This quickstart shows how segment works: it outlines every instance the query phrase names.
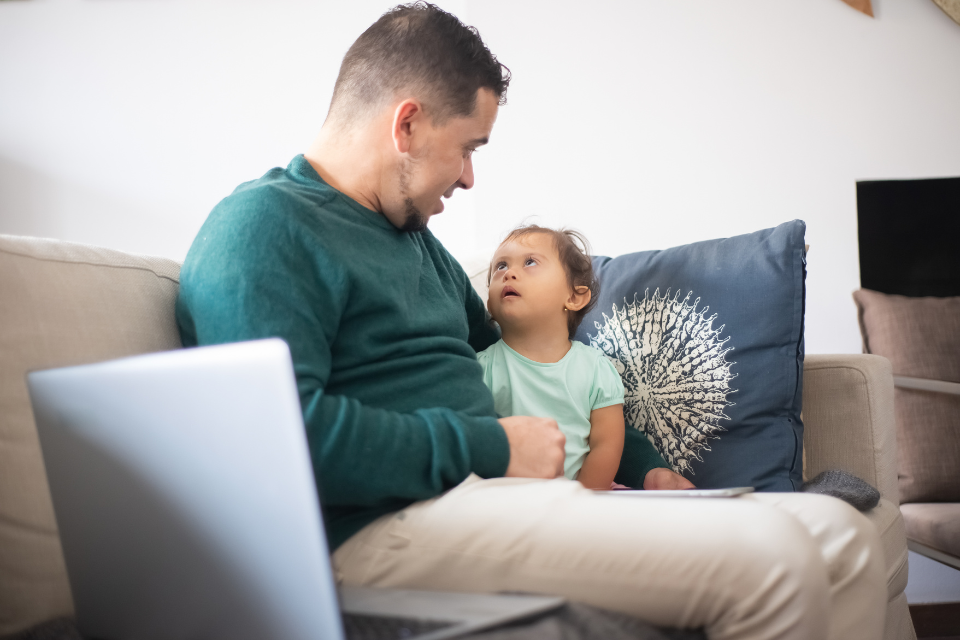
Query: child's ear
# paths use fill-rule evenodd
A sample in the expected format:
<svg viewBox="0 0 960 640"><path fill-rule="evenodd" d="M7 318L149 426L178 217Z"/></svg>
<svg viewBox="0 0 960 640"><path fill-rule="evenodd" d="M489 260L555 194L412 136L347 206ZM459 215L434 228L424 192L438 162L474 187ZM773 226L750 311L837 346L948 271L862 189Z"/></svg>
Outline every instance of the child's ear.
<svg viewBox="0 0 960 640"><path fill-rule="evenodd" d="M571 294L566 301L565 308L571 311L578 311L587 305L590 301L592 297L592 293L588 286L583 285L575 287Z"/></svg>

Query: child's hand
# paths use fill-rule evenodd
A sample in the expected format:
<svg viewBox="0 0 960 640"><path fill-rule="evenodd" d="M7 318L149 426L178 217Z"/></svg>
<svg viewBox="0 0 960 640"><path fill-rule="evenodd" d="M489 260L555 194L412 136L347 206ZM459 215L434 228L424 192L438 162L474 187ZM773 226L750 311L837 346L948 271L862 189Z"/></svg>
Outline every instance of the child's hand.
<svg viewBox="0 0 960 640"><path fill-rule="evenodd" d="M695 485L682 476L669 469L660 467L653 469L646 474L643 486L644 490L663 490L694 489Z"/></svg>

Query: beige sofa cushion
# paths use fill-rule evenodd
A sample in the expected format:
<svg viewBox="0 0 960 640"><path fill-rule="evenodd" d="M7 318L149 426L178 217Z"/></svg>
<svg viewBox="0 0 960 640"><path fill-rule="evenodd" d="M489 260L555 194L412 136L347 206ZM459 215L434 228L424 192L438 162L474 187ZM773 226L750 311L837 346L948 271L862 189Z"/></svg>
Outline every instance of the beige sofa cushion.
<svg viewBox="0 0 960 640"><path fill-rule="evenodd" d="M889 358L895 375L953 382L960 382L960 298L915 298L886 294L862 289L855 292L865 351ZM895 392L900 500L905 503L920 502L960 501L960 475L957 471L957 462L960 458L960 397L920 390L897 388Z"/></svg>
<svg viewBox="0 0 960 640"><path fill-rule="evenodd" d="M72 611L72 603L41 455L25 382L26 371L100 361L134 354L178 348L181 344L173 313L178 288L179 264L168 259L137 257L113 251L54 241L0 235L0 444L0 636Z"/></svg>
<svg viewBox="0 0 960 640"><path fill-rule="evenodd" d="M901 507L906 526L907 535L910 539L960 559L960 503L912 503Z"/></svg>

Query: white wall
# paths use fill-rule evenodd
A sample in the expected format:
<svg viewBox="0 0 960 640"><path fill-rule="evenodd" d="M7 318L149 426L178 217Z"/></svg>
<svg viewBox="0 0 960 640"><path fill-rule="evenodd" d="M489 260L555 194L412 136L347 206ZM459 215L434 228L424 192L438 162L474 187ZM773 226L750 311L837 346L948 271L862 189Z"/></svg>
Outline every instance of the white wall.
<svg viewBox="0 0 960 640"><path fill-rule="evenodd" d="M850 291L858 287L855 180L960 175L960 29L929 0L874 0L877 20L859 14L838 0L656 0L612 2L455 0L439 3L476 27L516 76L490 145L476 155L478 185L472 194L458 194L432 227L461 258L489 251L504 232L531 214L548 224L571 224L585 231L598 253L615 254L752 231L794 218L806 219L811 246L807 315L807 352L859 352L860 343ZM321 125L341 57L354 38L393 2L117 0L26 0L0 2L0 233L43 235L181 259L209 209L238 184L286 162L308 144Z"/></svg>

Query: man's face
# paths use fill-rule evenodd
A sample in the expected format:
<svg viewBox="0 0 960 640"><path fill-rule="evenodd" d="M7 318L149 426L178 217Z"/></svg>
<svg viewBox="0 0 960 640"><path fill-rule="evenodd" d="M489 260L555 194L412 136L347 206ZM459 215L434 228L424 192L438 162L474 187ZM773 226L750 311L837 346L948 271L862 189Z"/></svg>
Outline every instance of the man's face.
<svg viewBox="0 0 960 640"><path fill-rule="evenodd" d="M412 137L410 151L401 159L397 187L399 196L392 206L384 206L384 214L395 226L406 231L419 231L425 229L429 218L443 211L444 205L441 198L450 198L457 188L470 189L474 183L472 153L488 141L498 110L498 97L489 89L479 89L474 113L469 116L452 118L435 127L428 117L422 118Z"/></svg>

